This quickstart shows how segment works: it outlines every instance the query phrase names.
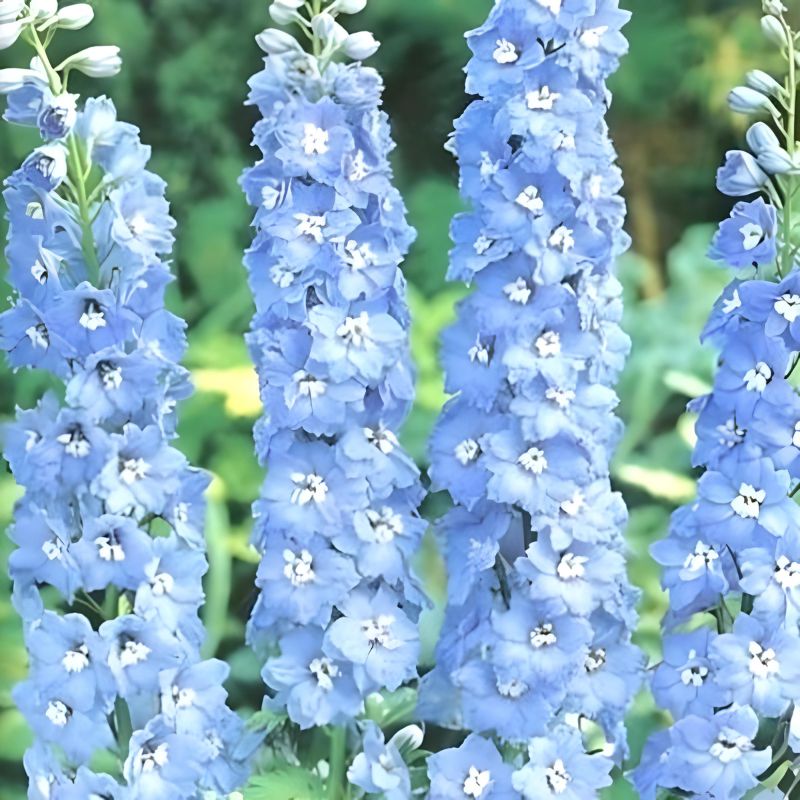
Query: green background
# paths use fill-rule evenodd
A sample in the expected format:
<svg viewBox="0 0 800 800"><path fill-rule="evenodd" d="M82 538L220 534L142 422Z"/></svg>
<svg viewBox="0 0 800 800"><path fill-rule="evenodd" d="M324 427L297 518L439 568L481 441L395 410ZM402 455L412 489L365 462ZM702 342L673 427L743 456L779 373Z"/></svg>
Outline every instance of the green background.
<svg viewBox="0 0 800 800"><path fill-rule="evenodd" d="M154 149L153 168L167 179L179 228L175 262L179 280L170 305L190 323L190 350L185 363L193 370L198 393L183 406L179 445L193 462L214 472L208 527L211 568L205 617L210 634L208 650L230 660L232 701L240 709L260 705L259 666L243 646L243 628L252 599L253 553L248 549L249 505L257 495L262 474L252 455L251 427L260 406L242 337L253 311L241 261L251 215L236 186L239 173L255 156L249 145L254 111L243 106L247 78L259 68L260 55L252 36L268 24L265 0L96 0L97 21L85 33L61 35L56 50L100 43L121 45L126 68L118 78L80 87L113 96L123 118L137 123ZM635 346L621 385L621 411L628 428L614 466L614 479L630 505L631 576L643 593L638 641L654 659L658 654L658 623L665 606L656 570L647 555L648 544L663 535L671 509L693 496L693 477L689 465L693 420L684 413L685 402L708 387L715 355L697 345L698 332L727 276L703 257L716 221L728 213L729 203L714 190L714 173L724 151L742 138L744 122L726 110L725 94L753 66L770 66L758 25L760 0L626 0L635 17L627 29L632 50L613 82L615 101L609 118L625 172L634 250L619 266L627 291L627 327ZM384 45L371 63L385 75L387 107L399 146L395 156L397 179L420 237L405 265L414 320L413 350L419 373L418 402L404 432L405 443L425 467L425 439L444 399L436 341L463 289L445 284L449 218L460 208L453 159L441 147L464 104L462 67L468 57L461 33L481 23L491 7L491 0L371 0L368 11L348 23L374 31ZM10 700L11 687L25 675L25 657L3 567L11 544L2 536L0 554L0 800L20 800L24 795L20 759L30 736ZM12 373L0 366L0 419L34 403L43 385L35 375ZM0 174L6 175L23 159L33 142L28 132L0 126ZM643 696L630 716L633 758L659 717ZM0 526L7 526L17 491L4 463L0 471ZM443 597L444 577L433 546L424 552L422 567L437 600ZM424 634L428 659L437 629L436 612L426 619ZM19 46L1 56L2 65L22 65L28 54ZM619 781L607 796L624 799L634 795Z"/></svg>

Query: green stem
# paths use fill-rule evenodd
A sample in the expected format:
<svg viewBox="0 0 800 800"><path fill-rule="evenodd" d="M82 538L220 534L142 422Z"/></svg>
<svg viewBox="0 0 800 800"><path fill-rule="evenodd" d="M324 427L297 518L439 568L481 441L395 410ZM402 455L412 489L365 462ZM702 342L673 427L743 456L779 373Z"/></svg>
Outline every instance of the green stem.
<svg viewBox="0 0 800 800"><path fill-rule="evenodd" d="M129 708L126 701L121 698L117 698L115 705L115 712L114 716L115 724L115 730L118 746L118 751L121 763L124 763L128 755L131 737L133 731Z"/></svg>
<svg viewBox="0 0 800 800"><path fill-rule="evenodd" d="M327 789L327 800L341 800L343 793L343 788L345 773L345 766L347 746L346 731L345 727L336 727L329 730L330 743L329 770Z"/></svg>
<svg viewBox="0 0 800 800"><path fill-rule="evenodd" d="M88 171L81 152L81 146L77 139L71 135L67 139L68 153L68 173L75 192L75 198L78 210L78 221L80 225L82 237L81 242L82 252L87 265L92 272L92 282L96 284L99 280L100 266L97 255L89 203L86 188L86 176Z"/></svg>
<svg viewBox="0 0 800 800"><path fill-rule="evenodd" d="M49 85L51 90L54 95L60 95L64 90L63 84L58 74L53 68L51 63L47 55L45 45L43 45L34 26L30 25L27 29L27 38L29 42L34 49L42 64L48 79Z"/></svg>
<svg viewBox="0 0 800 800"><path fill-rule="evenodd" d="M792 158L795 154L796 147L797 83L797 69L795 58L794 35L786 22L782 20L788 43L788 53L789 73L786 80L786 89L788 100L787 112L788 112L786 131L786 145L787 151ZM783 269L778 268L779 277L790 272L793 266L792 241L792 216L794 197L796 190L796 177L788 176L785 202L782 214L784 249L781 260Z"/></svg>

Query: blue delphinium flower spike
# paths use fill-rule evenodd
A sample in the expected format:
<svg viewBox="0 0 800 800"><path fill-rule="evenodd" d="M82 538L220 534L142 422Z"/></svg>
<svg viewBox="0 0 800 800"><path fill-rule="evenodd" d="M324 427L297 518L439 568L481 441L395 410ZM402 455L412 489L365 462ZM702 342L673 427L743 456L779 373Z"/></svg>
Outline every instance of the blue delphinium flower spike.
<svg viewBox="0 0 800 800"><path fill-rule="evenodd" d="M107 77L120 70L117 47L93 47L69 57L54 69L45 52L58 27L80 28L94 16L90 5L18 2L9 21L40 56L29 70L3 70L1 84L8 93L7 121L37 128L44 141L7 180L4 194L10 225L7 253L14 305L0 316L0 344L13 367L45 370L64 383L63 392L47 393L34 409L22 411L5 433L5 455L24 493L9 534L17 546L9 560L14 603L24 622L31 674L13 693L37 739L24 759L33 797L56 799L103 797L142 800L197 797L201 790L232 792L247 778L242 724L225 703L225 664L199 661L204 632L197 612L203 601L202 578L207 568L202 527L207 476L191 467L173 444L177 403L189 394L188 374L178 363L185 347L184 324L163 306L174 234L163 181L145 168L150 155L134 126L119 121L110 99L93 97L81 105L66 89L71 70ZM92 774L99 752L115 750L123 767L117 776ZM214 689L192 676L213 670Z"/></svg>
<svg viewBox="0 0 800 800"><path fill-rule="evenodd" d="M665 617L663 659L653 672L652 689L656 702L670 713L675 724L651 737L634 779L643 800L653 800L661 789L721 800L737 800L774 775L781 795L791 796L799 782L794 764L778 772L800 747L798 598L800 583L800 512L794 498L800 478L800 403L792 376L800 355L800 286L795 229L797 179L793 165L798 146L794 126L796 94L795 41L781 2L763 0L763 26L773 44L782 35L782 51L789 64L784 87L761 70L748 74L748 86L735 89L729 97L733 111L766 114L768 121L757 121L747 132L748 151L729 151L717 175L717 188L738 201L715 235L708 255L737 273L713 309L702 337L721 350L712 392L691 402L690 409L698 414L693 465L703 469L696 501L675 511L668 536L650 549L663 570L662 583L669 596L669 609Z"/></svg>
<svg viewBox="0 0 800 800"><path fill-rule="evenodd" d="M264 158L243 176L242 185L254 209L256 237L245 257L257 311L247 340L259 375L265 414L255 429L256 450L268 472L255 512L254 544L262 556L256 580L260 593L248 625L248 642L267 657L262 675L276 704L300 727L346 724L362 712L367 695L384 689L393 690L416 677L419 642L417 620L424 600L410 565L426 526L416 512L423 496L418 470L396 438L414 396L404 278L398 267L413 238L387 157L393 146L385 113L380 110L382 85L378 73L360 63L332 62L335 53L360 60L378 48L369 33L347 34L335 17L360 9L365 3L334 3L302 23L312 33L313 53L306 53L291 35L269 28L256 39L267 54L264 69L252 78L250 100L262 113L254 138ZM277 2L270 9L277 22L292 21L304 10L296 4Z"/></svg>
<svg viewBox="0 0 800 800"><path fill-rule="evenodd" d="M609 772L626 752L623 717L640 684L641 654L631 643L636 596L625 575L625 506L609 485L609 460L621 431L613 388L630 346L621 328L621 288L614 275L614 261L627 247L620 176L604 118L609 98L605 82L628 47L620 30L630 16L612 0L590 3L555 0L499 0L484 25L466 35L473 55L467 69L467 91L477 98L458 121L449 148L459 160L461 192L471 208L453 221L450 278L476 284L474 293L462 303L456 324L444 334L442 355L447 389L455 395L443 412L432 438L432 477L435 487L448 490L456 505L440 526L449 570L449 601L435 669L422 680L421 710L426 719L473 733L459 750L430 759L431 797L481 796L482 786L496 786L503 797L535 799L552 796L588 797L610 782ZM529 760L505 766L492 740L529 747ZM583 736L595 724L616 758L588 754Z"/></svg>

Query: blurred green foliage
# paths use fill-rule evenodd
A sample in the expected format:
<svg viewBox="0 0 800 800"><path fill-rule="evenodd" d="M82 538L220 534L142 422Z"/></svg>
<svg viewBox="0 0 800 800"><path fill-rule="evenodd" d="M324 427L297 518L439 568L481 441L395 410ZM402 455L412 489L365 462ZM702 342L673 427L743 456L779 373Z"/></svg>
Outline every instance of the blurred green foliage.
<svg viewBox="0 0 800 800"><path fill-rule="evenodd" d="M119 43L127 65L121 77L99 88L114 97L122 117L138 123L154 151L153 168L167 178L179 230L172 308L190 322L188 360L199 392L183 407L180 444L192 461L214 472L209 511L208 654L215 652L232 663L231 695L237 708L257 708L261 701L259 666L243 644L244 625L253 596L255 560L248 546L249 510L263 475L252 454L251 427L259 408L255 383L242 338L252 311L240 255L249 240L249 213L237 187L237 175L254 156L248 145L255 112L244 106L247 78L258 69L260 56L252 37L267 24L266 0L94 0L98 22L85 34L64 35L60 46ZM688 466L693 422L683 411L688 398L702 392L711 379L714 357L697 344L698 333L726 277L703 257L713 228L695 223L717 220L729 210L713 188L714 171L723 151L741 137L741 124L724 107L726 92L753 65L767 66L757 24L760 2L752 0L626 0L635 17L628 28L632 51L614 81L615 98L610 120L626 176L634 250L621 264L627 299L627 326L635 346L621 386L621 413L628 426L613 473L630 506L631 574L643 591L639 641L655 659L659 648L658 622L665 606L647 544L663 535L670 510L693 495L693 476ZM441 146L466 102L461 69L467 58L462 32L481 23L490 8L490 0L373 0L357 23L374 31L384 45L373 61L387 80L386 102L399 146L394 162L419 239L405 265L414 317L413 350L419 372L418 401L404 434L408 446L424 467L426 437L444 398L436 351L439 331L452 317L454 302L465 290L445 284L449 218L459 207L454 164ZM3 568L10 546L3 536L0 540L0 800L20 800L24 795L20 758L29 737L10 700L10 687L25 674L25 658ZM8 418L16 405L31 406L42 387L41 377L0 370L0 418ZM22 160L32 142L29 133L0 126L0 173L6 175ZM659 717L643 695L630 716L633 758ZM431 541L420 561L436 600L444 598L444 574ZM0 528L8 524L16 492L10 475L0 474ZM430 658L439 613L426 617L425 650ZM21 64L28 54L18 48L3 54L3 65ZM607 795L618 800L635 796L621 779Z"/></svg>

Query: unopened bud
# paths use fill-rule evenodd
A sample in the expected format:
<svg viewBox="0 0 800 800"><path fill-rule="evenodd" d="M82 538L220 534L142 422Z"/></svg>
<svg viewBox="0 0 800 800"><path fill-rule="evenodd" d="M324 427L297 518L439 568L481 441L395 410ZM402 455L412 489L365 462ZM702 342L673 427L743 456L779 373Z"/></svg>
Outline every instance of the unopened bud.
<svg viewBox="0 0 800 800"><path fill-rule="evenodd" d="M31 17L38 22L49 18L55 15L58 10L57 0L30 0L29 8Z"/></svg>
<svg viewBox="0 0 800 800"><path fill-rule="evenodd" d="M25 0L0 0L0 24L11 22L15 21L22 11L25 5Z"/></svg>
<svg viewBox="0 0 800 800"><path fill-rule="evenodd" d="M771 75L761 70L753 70L747 73L746 80L749 87L770 96L777 97L781 95L783 88Z"/></svg>
<svg viewBox="0 0 800 800"><path fill-rule="evenodd" d="M90 24L94 17L94 9L87 3L77 3L60 9L56 15L55 20L55 25L59 28L67 30L78 30L83 28Z"/></svg>
<svg viewBox="0 0 800 800"><path fill-rule="evenodd" d="M7 94L21 88L25 83L37 80L38 76L37 73L29 69L8 68L4 69L0 69L0 94Z"/></svg>
<svg viewBox="0 0 800 800"><path fill-rule="evenodd" d="M761 25L762 31L767 40L781 48L786 47L788 43L786 31L780 21L775 16L764 16L761 20Z"/></svg>
<svg viewBox="0 0 800 800"><path fill-rule="evenodd" d="M69 57L58 66L57 70L76 70L94 78L113 77L120 72L122 64L119 47L113 46L94 46L85 49Z"/></svg>
<svg viewBox="0 0 800 800"><path fill-rule="evenodd" d="M746 114L754 114L775 108L767 96L756 90L746 86L741 86L733 89L728 96L728 105L734 112Z"/></svg>
<svg viewBox="0 0 800 800"><path fill-rule="evenodd" d="M379 49L380 44L369 31L355 33L348 36L344 43L344 51L349 57L359 61L364 60L373 55Z"/></svg>
<svg viewBox="0 0 800 800"><path fill-rule="evenodd" d="M269 27L256 36L256 41L259 47L266 53L270 55L279 55L284 53L296 51L301 49L296 39L286 32Z"/></svg>
<svg viewBox="0 0 800 800"><path fill-rule="evenodd" d="M779 16L788 11L787 7L779 0L762 0L762 4L763 12L770 15Z"/></svg>
<svg viewBox="0 0 800 800"><path fill-rule="evenodd" d="M269 14L276 23L280 25L287 25L292 23L296 19L298 11L304 4L304 0L274 0L269 8Z"/></svg>
<svg viewBox="0 0 800 800"><path fill-rule="evenodd" d="M11 46L16 42L20 35L24 26L22 22L12 21L13 22L0 23L0 50L4 50Z"/></svg>
<svg viewBox="0 0 800 800"><path fill-rule="evenodd" d="M366 6L368 0L334 0L334 1L330 8L331 12L346 14L355 14L361 12Z"/></svg>
<svg viewBox="0 0 800 800"><path fill-rule="evenodd" d="M336 22L332 15L326 12L323 12L313 17L311 21L311 25L313 33L326 44L332 44L335 48L340 46L348 39L348 33L340 24Z"/></svg>

